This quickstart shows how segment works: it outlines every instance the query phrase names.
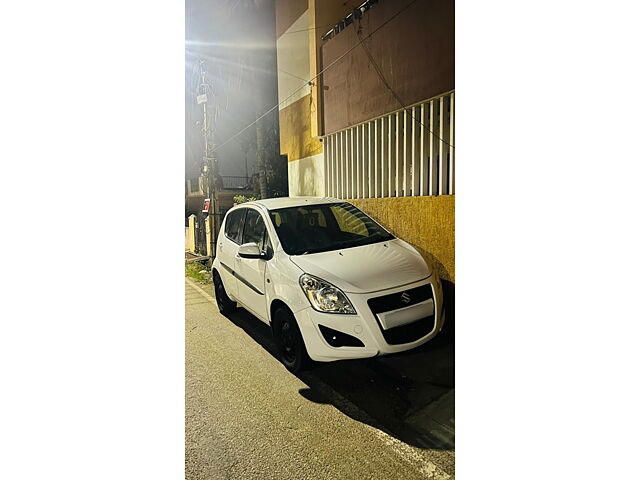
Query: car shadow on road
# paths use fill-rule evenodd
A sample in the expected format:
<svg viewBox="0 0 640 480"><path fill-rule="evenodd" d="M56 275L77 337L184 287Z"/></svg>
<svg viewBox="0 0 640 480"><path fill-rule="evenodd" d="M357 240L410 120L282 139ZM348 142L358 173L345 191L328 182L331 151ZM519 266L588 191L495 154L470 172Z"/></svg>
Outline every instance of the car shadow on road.
<svg viewBox="0 0 640 480"><path fill-rule="evenodd" d="M408 444L423 448L446 450L453 450L455 441L454 422L454 287L445 283L444 288L449 301L445 305L447 312L445 327L437 337L419 348L399 354L359 360L350 360L327 363L316 363L312 368L297 375L308 387L299 390L300 395L309 401L332 405L343 413L356 420L378 429ZM278 359L278 352L269 327L244 309L240 309L226 317L243 330L274 357Z"/></svg>

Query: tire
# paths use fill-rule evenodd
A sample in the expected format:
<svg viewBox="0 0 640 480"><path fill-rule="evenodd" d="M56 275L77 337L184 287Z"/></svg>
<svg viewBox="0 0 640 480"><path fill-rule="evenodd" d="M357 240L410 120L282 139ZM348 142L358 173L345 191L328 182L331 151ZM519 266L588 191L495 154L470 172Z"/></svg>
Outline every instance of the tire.
<svg viewBox="0 0 640 480"><path fill-rule="evenodd" d="M226 315L234 312L237 308L236 302L232 301L227 294L220 276L217 271L213 271L213 278L214 292L216 300L219 310L221 314Z"/></svg>
<svg viewBox="0 0 640 480"><path fill-rule="evenodd" d="M278 349L281 361L287 369L293 373L299 372L309 367L312 363L309 357L301 334L294 316L288 309L281 307L274 312L274 334Z"/></svg>

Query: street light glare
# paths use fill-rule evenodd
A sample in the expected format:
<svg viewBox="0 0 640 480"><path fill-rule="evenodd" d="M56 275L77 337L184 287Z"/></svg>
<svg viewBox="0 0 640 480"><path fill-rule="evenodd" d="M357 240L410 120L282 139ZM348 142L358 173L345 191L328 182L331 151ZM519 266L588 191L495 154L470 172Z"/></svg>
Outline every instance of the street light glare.
<svg viewBox="0 0 640 480"><path fill-rule="evenodd" d="M274 71L252 65L245 59L241 60L237 60L237 54L232 57L226 58L222 56L203 53L197 51L186 49L187 56L191 58L187 60L189 65L198 65L200 60L207 60L210 65L214 65L218 67L223 66L233 67L236 72L238 68L242 68L243 70L257 72L270 75L274 75Z"/></svg>
<svg viewBox="0 0 640 480"><path fill-rule="evenodd" d="M272 43L262 42L242 42L212 41L190 40L186 40L185 43L187 47L215 48L219 48L237 50L246 50L250 51L261 50L274 50L274 46Z"/></svg>

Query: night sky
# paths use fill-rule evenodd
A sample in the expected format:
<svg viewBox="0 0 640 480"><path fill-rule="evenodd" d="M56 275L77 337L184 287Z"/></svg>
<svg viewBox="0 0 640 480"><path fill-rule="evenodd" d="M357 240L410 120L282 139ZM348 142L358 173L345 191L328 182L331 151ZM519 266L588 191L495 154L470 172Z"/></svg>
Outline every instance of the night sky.
<svg viewBox="0 0 640 480"><path fill-rule="evenodd" d="M216 114L212 130L214 134L214 144L220 145L255 120L256 113L260 114L277 104L276 47L274 2L267 0L187 0L185 4L185 157L186 179L198 176L202 159L204 142L201 127L195 122L202 122L202 106L196 104L195 96L198 83L198 62L202 57L207 61L208 81L212 86L214 93L213 110ZM241 147L243 141L252 137L255 141L255 128L252 127L237 138L215 150L221 175L245 175L245 155ZM248 153L248 175L254 174L255 148L250 146Z"/></svg>

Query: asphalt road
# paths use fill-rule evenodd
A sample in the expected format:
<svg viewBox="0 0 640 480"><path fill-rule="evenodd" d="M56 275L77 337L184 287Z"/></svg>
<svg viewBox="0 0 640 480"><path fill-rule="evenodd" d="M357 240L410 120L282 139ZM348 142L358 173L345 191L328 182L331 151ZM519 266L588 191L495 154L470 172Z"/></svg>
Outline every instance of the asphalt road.
<svg viewBox="0 0 640 480"><path fill-rule="evenodd" d="M418 352L414 355L324 364L298 376L289 373L275 357L275 350L267 326L243 310L227 318L219 314L209 286L198 285L188 279L186 285L186 479L275 479L279 480L324 479L453 479L454 457L446 417L452 417L453 392L448 364L429 373L416 360L432 354L432 363L449 355L448 346ZM418 369L425 382L418 382L411 378Z"/></svg>

